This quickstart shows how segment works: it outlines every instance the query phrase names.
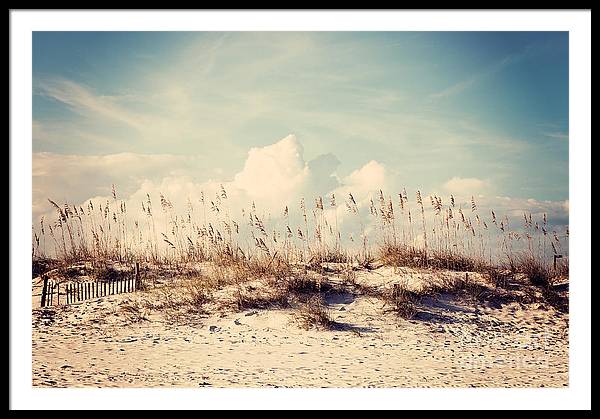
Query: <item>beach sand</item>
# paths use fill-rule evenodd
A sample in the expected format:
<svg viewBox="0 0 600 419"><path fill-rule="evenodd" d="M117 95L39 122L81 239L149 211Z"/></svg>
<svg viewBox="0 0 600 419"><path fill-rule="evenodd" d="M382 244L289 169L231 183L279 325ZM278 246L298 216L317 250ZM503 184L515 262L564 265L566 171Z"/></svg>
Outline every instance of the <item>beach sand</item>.
<svg viewBox="0 0 600 419"><path fill-rule="evenodd" d="M32 309L32 384L36 387L409 387L568 387L568 315L548 306L515 302L500 304L485 303L447 294L428 297L423 300L415 317L408 321L387 310L380 299L351 292L337 292L326 295L325 299L331 317L336 323L333 330L303 329L296 320L295 311L291 309L248 310L240 312L209 305L204 312L182 311L175 316L144 306L165 291L159 288L105 297L74 304ZM356 283L389 286L396 281L427 281L440 273L382 267L374 270L358 272Z"/></svg>

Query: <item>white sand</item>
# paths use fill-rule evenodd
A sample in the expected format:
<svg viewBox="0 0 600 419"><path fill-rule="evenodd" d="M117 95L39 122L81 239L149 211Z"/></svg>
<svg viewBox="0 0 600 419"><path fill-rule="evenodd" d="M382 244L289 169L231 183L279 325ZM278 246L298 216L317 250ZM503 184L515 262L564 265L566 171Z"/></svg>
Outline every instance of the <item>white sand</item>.
<svg viewBox="0 0 600 419"><path fill-rule="evenodd" d="M568 316L549 307L511 303L498 308L444 296L426 299L417 318L406 321L385 310L381 301L374 298L344 293L328 295L327 300L332 317L339 325L336 330L302 330L295 321L292 310L250 310L245 312L217 311L213 314L186 313L176 321L156 311L147 311L147 320L132 322L124 308L141 301L155 298L157 290L117 295L77 304L33 310L33 385L60 387L142 387L166 386L265 387L558 387L568 386ZM380 268L374 271L362 271L357 276L357 282L382 285L411 278L411 283L420 280L429 281L438 274L413 270L400 271L389 268Z"/></svg>

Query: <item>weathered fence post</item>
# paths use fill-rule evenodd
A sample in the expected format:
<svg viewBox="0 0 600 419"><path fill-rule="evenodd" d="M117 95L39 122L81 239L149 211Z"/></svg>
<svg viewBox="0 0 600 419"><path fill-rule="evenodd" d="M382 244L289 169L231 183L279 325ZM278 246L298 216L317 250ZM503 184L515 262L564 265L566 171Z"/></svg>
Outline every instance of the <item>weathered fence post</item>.
<svg viewBox="0 0 600 419"><path fill-rule="evenodd" d="M135 265L135 271L134 290L135 290L139 289L140 285L140 275L139 262L136 262Z"/></svg>
<svg viewBox="0 0 600 419"><path fill-rule="evenodd" d="M57 286L57 305L60 305L60 283L58 283Z"/></svg>
<svg viewBox="0 0 600 419"><path fill-rule="evenodd" d="M563 258L562 257L562 255L559 255L555 254L554 256L553 267L555 272L557 268L557 259Z"/></svg>
<svg viewBox="0 0 600 419"><path fill-rule="evenodd" d="M41 300L41 307L44 307L46 302L46 297L48 281L48 278L43 275L42 276L43 282L43 286Z"/></svg>

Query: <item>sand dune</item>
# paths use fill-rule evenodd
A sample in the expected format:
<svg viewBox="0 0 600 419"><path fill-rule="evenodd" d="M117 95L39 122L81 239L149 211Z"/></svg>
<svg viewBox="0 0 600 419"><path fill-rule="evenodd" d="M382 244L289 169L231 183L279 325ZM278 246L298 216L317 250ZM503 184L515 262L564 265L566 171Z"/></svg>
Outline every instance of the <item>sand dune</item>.
<svg viewBox="0 0 600 419"><path fill-rule="evenodd" d="M160 287L148 291L110 296L77 304L33 310L33 385L57 387L149 387L162 386L269 387L558 387L568 386L568 315L549 307L513 302L500 305L475 302L452 295L439 295L425 298L413 320L405 320L386 310L380 299L348 292L336 292L326 295L327 306L336 325L332 330L305 330L298 326L292 309L250 310L242 312L209 306L206 314L184 311L174 317L153 309L144 309L134 318L128 308L148 306L143 302L155 299L161 291ZM410 277L412 285L436 273L380 268L359 273L356 282L363 283L389 284Z"/></svg>

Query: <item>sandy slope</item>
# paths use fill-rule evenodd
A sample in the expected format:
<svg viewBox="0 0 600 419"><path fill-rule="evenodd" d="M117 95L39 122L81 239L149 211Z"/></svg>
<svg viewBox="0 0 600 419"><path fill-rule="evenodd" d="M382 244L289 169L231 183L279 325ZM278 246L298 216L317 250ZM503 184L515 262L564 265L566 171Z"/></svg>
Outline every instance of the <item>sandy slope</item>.
<svg viewBox="0 0 600 419"><path fill-rule="evenodd" d="M125 308L145 299L153 298L153 291L112 296L75 305L33 310L33 385L63 387L147 387L151 386L284 387L559 387L568 385L568 316L549 307L540 308L511 303L496 308L443 295L426 300L414 320L403 320L385 310L380 300L350 293L329 294L326 299L332 316L339 323L335 331L302 330L295 321L292 310L272 310L236 312L218 310L216 315L184 313L176 321L152 310L145 313L147 320L132 321ZM437 274L382 268L358 274L357 283L387 284L410 277L413 284Z"/></svg>

